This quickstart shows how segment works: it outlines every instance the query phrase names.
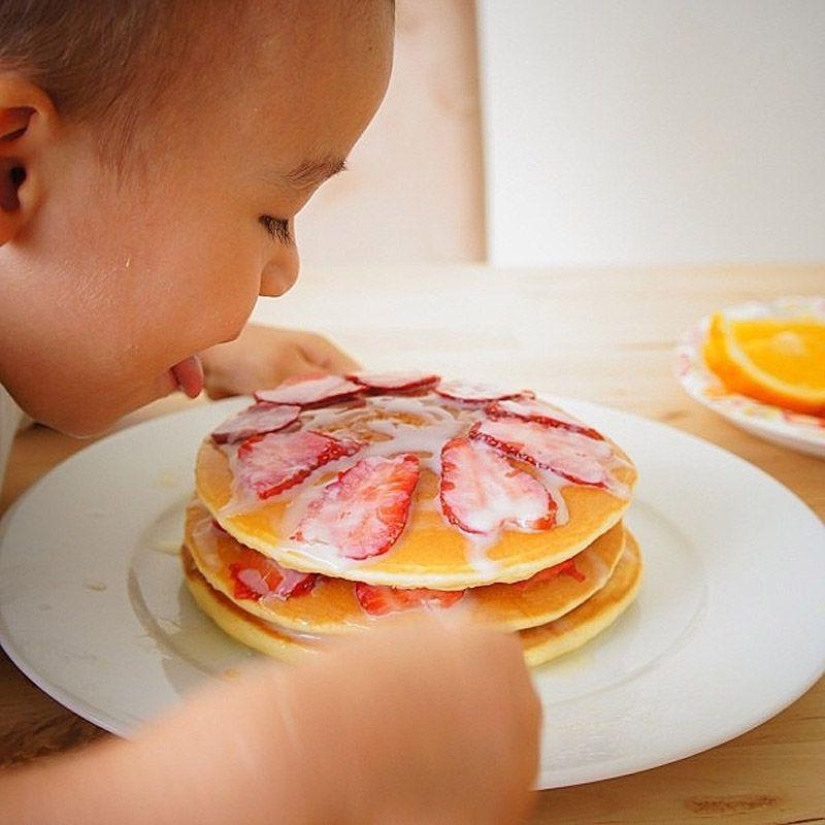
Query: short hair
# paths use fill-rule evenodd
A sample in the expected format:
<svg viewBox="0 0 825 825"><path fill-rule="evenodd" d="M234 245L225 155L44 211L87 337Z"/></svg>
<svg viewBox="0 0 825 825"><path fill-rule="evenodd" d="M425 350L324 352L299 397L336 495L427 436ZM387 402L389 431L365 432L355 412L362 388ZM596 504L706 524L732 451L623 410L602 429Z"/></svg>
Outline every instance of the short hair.
<svg viewBox="0 0 825 825"><path fill-rule="evenodd" d="M141 117L162 95L180 69L200 18L206 19L217 5L229 6L212 0L0 0L0 71L12 71L21 74L47 92L60 115L79 121L105 122L108 128L101 131L100 148L104 155L123 160ZM233 4L233 14L240 11L241 3Z"/></svg>
<svg viewBox="0 0 825 825"><path fill-rule="evenodd" d="M103 157L122 169L144 121L175 82L200 73L207 63L218 63L232 52L234 40L229 33L240 28L255 4L249 0L0 0L0 71L15 71L39 86L48 95L61 115L81 122L104 123L106 128L97 130L98 147ZM305 0L281 0L281 11L297 12ZM360 0L362 8L373 0ZM394 12L394 0L389 0L389 6Z"/></svg>

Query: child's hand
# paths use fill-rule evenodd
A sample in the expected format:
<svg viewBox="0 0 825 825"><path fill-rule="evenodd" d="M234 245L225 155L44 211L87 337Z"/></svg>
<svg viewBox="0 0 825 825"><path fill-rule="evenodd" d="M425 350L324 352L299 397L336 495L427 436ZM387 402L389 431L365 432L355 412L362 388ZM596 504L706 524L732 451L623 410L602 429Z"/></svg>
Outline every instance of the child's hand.
<svg viewBox="0 0 825 825"><path fill-rule="evenodd" d="M207 394L214 399L235 395L251 394L254 390L275 386L289 376L317 372L342 373L357 370L360 365L322 336L308 332L249 324L236 340L210 348L200 355L204 369L205 387Z"/></svg>
<svg viewBox="0 0 825 825"><path fill-rule="evenodd" d="M421 618L347 639L302 665L288 667L264 663L225 683L215 683L141 732L130 742L111 740L52 763L44 760L27 769L0 776L0 807L9 813L8 822L65 822L173 825L223 825L229 821L250 825L332 823L337 825L463 823L478 825L517 825L528 814L537 767L540 706L533 690L517 639L480 628Z"/></svg>
<svg viewBox="0 0 825 825"><path fill-rule="evenodd" d="M250 738L246 764L255 764L247 779L259 795L257 816L250 809L242 819L247 823L267 821L266 810L277 821L279 794L267 764L288 748L290 793L312 804L306 821L354 823L465 823L499 825L521 822L530 807L530 790L537 771L540 710L517 639L471 626L419 619L344 641L307 665L282 671L277 693L265 673L256 674L257 686L247 682L243 704L238 696L221 709L220 718L242 726ZM263 788L272 787L272 798L268 800Z"/></svg>
<svg viewBox="0 0 825 825"><path fill-rule="evenodd" d="M517 638L470 625L446 623L427 618L404 621L394 628L351 639L309 667L293 672L287 688L295 737L306 760L302 777L308 791L324 776L339 803L330 816L321 815L320 821L354 823L402 823L408 825L431 823L472 823L476 825L507 825L522 822L531 808L531 789L537 775L540 709Z"/></svg>
<svg viewBox="0 0 825 825"><path fill-rule="evenodd" d="M179 760L183 753L202 790L188 796L190 815L199 801L219 821L509 825L523 821L531 802L530 789L537 773L540 706L531 684L518 639L478 627L443 623L426 617L347 639L300 667L267 667L247 673L236 684L216 689L177 714L178 735L167 739L167 731L159 727L159 750ZM227 818L219 818L222 804Z"/></svg>

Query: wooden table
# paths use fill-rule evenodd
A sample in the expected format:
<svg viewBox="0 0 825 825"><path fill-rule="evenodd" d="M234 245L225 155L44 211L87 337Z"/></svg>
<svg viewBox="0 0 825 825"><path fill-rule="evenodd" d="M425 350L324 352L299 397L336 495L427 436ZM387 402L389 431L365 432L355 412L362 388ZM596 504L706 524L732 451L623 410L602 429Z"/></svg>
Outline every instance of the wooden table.
<svg viewBox="0 0 825 825"><path fill-rule="evenodd" d="M743 433L686 397L673 375L673 349L683 332L710 310L748 300L825 293L825 267L796 266L653 269L496 270L482 267L412 267L352 268L307 272L290 295L258 306L256 319L281 325L315 329L329 335L371 369L426 368L442 374L524 386L602 403L658 420L713 442L757 465L794 491L821 517L825 519L825 461L786 450ZM632 776L540 793L532 823L682 823L734 822L740 825L825 822L825 679L775 718L728 743L687 759ZM18 762L61 751L106 734L55 703L36 688L3 656L0 660L0 763ZM84 445L41 427L18 435L0 505L4 509L46 470ZM128 418L123 427L191 402L169 398Z"/></svg>

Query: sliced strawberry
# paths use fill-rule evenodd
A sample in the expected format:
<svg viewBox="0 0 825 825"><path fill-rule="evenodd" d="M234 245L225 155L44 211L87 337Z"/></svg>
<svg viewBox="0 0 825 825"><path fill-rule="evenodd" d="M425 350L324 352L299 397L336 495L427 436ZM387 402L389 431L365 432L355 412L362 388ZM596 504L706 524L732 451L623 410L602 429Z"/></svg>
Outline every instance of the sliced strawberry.
<svg viewBox="0 0 825 825"><path fill-rule="evenodd" d="M257 570L247 570L242 568L236 564L232 564L229 569L234 584L233 589L233 598L240 600L250 600L257 601L268 592L268 585Z"/></svg>
<svg viewBox="0 0 825 825"><path fill-rule="evenodd" d="M276 388L265 390L260 390L255 393L255 400L278 404L297 405L304 407L324 406L348 399L364 391L360 385L341 376L333 375L321 375L285 381Z"/></svg>
<svg viewBox="0 0 825 825"><path fill-rule="evenodd" d="M561 428L547 427L532 421L524 421L514 418L476 422L470 430L470 438L484 441L503 453L552 472L574 483L600 487L608 487L609 477L605 466L613 457L612 449L606 441L601 441Z"/></svg>
<svg viewBox="0 0 825 825"><path fill-rule="evenodd" d="M356 453L363 445L353 440L338 438L308 430L293 432L279 432L255 435L242 442L237 451L238 465L236 470L238 482L243 486L253 490L259 498L264 499L274 496L302 481L317 468L333 460Z"/></svg>
<svg viewBox="0 0 825 825"><path fill-rule="evenodd" d="M373 392L404 393L419 391L432 388L441 380L439 375L420 372L411 372L409 373L358 373L346 376L346 377Z"/></svg>
<svg viewBox="0 0 825 825"><path fill-rule="evenodd" d="M357 581L355 588L356 597L363 610L370 615L378 616L410 609L445 609L451 607L464 596L465 590L453 591L441 591L424 588L404 589L385 586L376 586Z"/></svg>
<svg viewBox="0 0 825 825"><path fill-rule="evenodd" d="M575 557L573 557L550 567L540 571L528 579L512 585L520 590L525 590L533 585L552 580L559 576L564 575L574 578L577 582L584 582L587 577L576 568Z"/></svg>
<svg viewBox="0 0 825 825"><path fill-rule="evenodd" d="M463 436L447 442L442 449L441 458L442 466L440 498L443 511L449 521L465 531L473 533L489 533L503 526L526 530L539 530L551 528L555 522L556 504L545 487L530 474L512 465L508 460L482 441L473 441Z"/></svg>
<svg viewBox="0 0 825 825"><path fill-rule="evenodd" d="M526 421L530 421L552 427L558 427L582 434L595 439L605 440L599 432L568 416L556 408L537 399L524 398L495 401L486 408L487 414L493 419L506 418L516 418Z"/></svg>
<svg viewBox="0 0 825 825"><path fill-rule="evenodd" d="M278 431L288 426L297 420L301 410L300 406L274 404L259 402L241 411L218 426L211 434L213 440L217 443L232 443L246 439L254 435Z"/></svg>
<svg viewBox="0 0 825 825"><path fill-rule="evenodd" d="M475 404L488 403L498 400L527 397L532 394L525 391L506 391L496 387L484 384L458 381L440 382L435 388L436 393L447 399Z"/></svg>
<svg viewBox="0 0 825 825"><path fill-rule="evenodd" d="M236 599L259 600L270 595L282 600L308 594L315 586L318 574L301 572L281 567L278 563L248 548L244 548L239 554L239 560L229 565L229 572L234 584L233 594Z"/></svg>
<svg viewBox="0 0 825 825"><path fill-rule="evenodd" d="M398 538L406 524L412 497L420 473L419 460L414 454L401 454L392 458L374 456L363 458L324 488L320 495L309 504L305 514L292 538L305 543L328 545L345 558L362 559L382 554L388 551Z"/></svg>

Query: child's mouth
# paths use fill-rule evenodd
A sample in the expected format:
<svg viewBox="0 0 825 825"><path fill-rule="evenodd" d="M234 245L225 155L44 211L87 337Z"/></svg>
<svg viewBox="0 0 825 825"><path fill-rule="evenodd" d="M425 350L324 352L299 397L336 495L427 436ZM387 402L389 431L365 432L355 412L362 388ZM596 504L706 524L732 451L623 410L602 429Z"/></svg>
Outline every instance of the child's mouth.
<svg viewBox="0 0 825 825"><path fill-rule="evenodd" d="M193 398L197 397L203 389L204 383L204 374L202 364L200 359L197 355L193 355L176 364L171 367L170 372L177 385L188 397Z"/></svg>

